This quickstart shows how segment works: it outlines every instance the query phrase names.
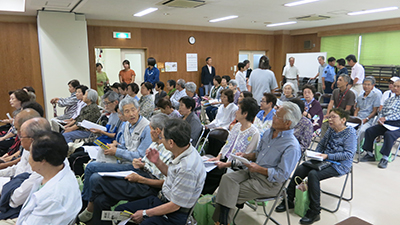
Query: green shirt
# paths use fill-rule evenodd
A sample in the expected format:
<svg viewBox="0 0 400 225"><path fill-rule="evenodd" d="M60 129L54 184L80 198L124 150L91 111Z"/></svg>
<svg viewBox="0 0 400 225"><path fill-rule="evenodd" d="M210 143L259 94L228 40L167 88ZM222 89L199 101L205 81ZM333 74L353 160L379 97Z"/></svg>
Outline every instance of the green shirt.
<svg viewBox="0 0 400 225"><path fill-rule="evenodd" d="M97 86L97 90L99 97L103 96L104 94L104 84L110 79L106 76L108 75L104 72L98 73L96 70L97 82L98 83L104 82L103 83L103 85L99 86L98 84Z"/></svg>

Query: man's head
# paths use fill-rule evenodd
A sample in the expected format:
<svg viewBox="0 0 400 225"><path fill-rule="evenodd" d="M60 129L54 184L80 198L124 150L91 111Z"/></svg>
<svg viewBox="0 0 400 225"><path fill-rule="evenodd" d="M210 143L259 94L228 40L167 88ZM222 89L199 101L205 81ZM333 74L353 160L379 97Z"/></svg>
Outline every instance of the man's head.
<svg viewBox="0 0 400 225"><path fill-rule="evenodd" d="M176 87L176 81L174 80L168 80L166 84L166 88L168 92L169 91Z"/></svg>
<svg viewBox="0 0 400 225"><path fill-rule="evenodd" d="M51 131L51 128L49 122L45 119L40 117L36 117L31 119L30 119L23 123L19 132L18 135L21 141L21 144L24 149L29 151L33 140L36 135L44 131Z"/></svg>
<svg viewBox="0 0 400 225"><path fill-rule="evenodd" d="M176 89L180 91L182 91L185 87L185 80L181 79L179 79L176 84Z"/></svg>
<svg viewBox="0 0 400 225"><path fill-rule="evenodd" d="M346 62L345 61L343 58L341 58L337 60L337 65L339 69L343 69L341 68L345 67Z"/></svg>
<svg viewBox="0 0 400 225"><path fill-rule="evenodd" d="M211 66L212 62L212 58L211 57L207 57L206 59L206 63Z"/></svg>
<svg viewBox="0 0 400 225"><path fill-rule="evenodd" d="M394 82L397 82L395 81L400 80L400 78L398 77L392 77L391 79L390 77L389 84L389 88L393 93L394 91L394 87L393 86Z"/></svg>
<svg viewBox="0 0 400 225"><path fill-rule="evenodd" d="M33 118L40 117L40 115L36 110L30 109L24 109L15 116L14 125L18 132L20 129L22 124L26 121Z"/></svg>
<svg viewBox="0 0 400 225"><path fill-rule="evenodd" d="M336 63L336 59L334 57L330 57L329 59L328 57L328 64L333 67L334 67Z"/></svg>
<svg viewBox="0 0 400 225"><path fill-rule="evenodd" d="M340 89L345 89L350 81L350 77L349 76L345 74L341 74L338 78L337 83L337 87Z"/></svg>
<svg viewBox="0 0 400 225"><path fill-rule="evenodd" d="M294 57L290 57L289 59L289 63L291 67L294 66L295 58Z"/></svg>
<svg viewBox="0 0 400 225"><path fill-rule="evenodd" d="M132 125L136 124L139 118L139 103L133 98L125 98L120 102L119 107L119 109L126 118L128 122Z"/></svg>
<svg viewBox="0 0 400 225"><path fill-rule="evenodd" d="M30 102L26 102L22 104L22 109L33 109L39 113L42 118L44 115L44 110L42 106L38 103L37 102L29 101Z"/></svg>
<svg viewBox="0 0 400 225"><path fill-rule="evenodd" d="M124 95L125 95L128 93L126 92L127 88L128 84L127 84L124 82L123 81L120 85L120 87L118 87L119 93L119 94Z"/></svg>
<svg viewBox="0 0 400 225"><path fill-rule="evenodd" d="M29 162L31 166L33 171L37 172L42 175L43 169L44 169L43 165L47 163L53 166L58 166L62 165L64 161L67 156L68 150L68 146L63 136L59 133L54 132L50 131L42 132L34 136L35 140L32 145L32 150L30 155Z"/></svg>
<svg viewBox="0 0 400 225"><path fill-rule="evenodd" d="M119 98L118 94L112 91L109 91L102 96L102 100L104 104L106 111L111 112L116 112L116 107L118 106L119 102Z"/></svg>
<svg viewBox="0 0 400 225"><path fill-rule="evenodd" d="M274 115L273 120L272 126L275 130L282 131L292 129L295 127L300 120L302 116L302 114L299 107L295 104L291 102L283 102L281 106L279 108Z"/></svg>
<svg viewBox="0 0 400 225"><path fill-rule="evenodd" d="M376 79L372 76L367 76L363 81L363 88L365 92L369 93L374 87L376 83Z"/></svg>
<svg viewBox="0 0 400 225"><path fill-rule="evenodd" d="M264 93L260 103L260 108L265 111L271 110L276 104L277 102L277 98L274 94L268 93Z"/></svg>
<svg viewBox="0 0 400 225"><path fill-rule="evenodd" d="M117 92L115 93L120 94L119 91L120 85L121 87L120 83L116 82L112 84L114 85L111 86L112 91Z"/></svg>
<svg viewBox="0 0 400 225"><path fill-rule="evenodd" d="M190 144L191 132L190 124L185 120L175 118L173 119L169 119L165 124L165 128L164 128L162 133L163 139L163 143L166 149L170 151L172 151L183 148L189 145Z"/></svg>
<svg viewBox="0 0 400 225"><path fill-rule="evenodd" d="M357 61L355 55L351 54L347 56L346 59L348 65L352 67L357 63Z"/></svg>
<svg viewBox="0 0 400 225"><path fill-rule="evenodd" d="M317 59L319 64L322 65L325 63L325 57L323 56L319 56Z"/></svg>
<svg viewBox="0 0 400 225"><path fill-rule="evenodd" d="M400 95L400 80L396 80L398 81L394 82L393 87L393 91L396 95L396 96Z"/></svg>
<svg viewBox="0 0 400 225"><path fill-rule="evenodd" d="M241 62L239 62L237 66L239 71L244 71L245 69L245 64Z"/></svg>

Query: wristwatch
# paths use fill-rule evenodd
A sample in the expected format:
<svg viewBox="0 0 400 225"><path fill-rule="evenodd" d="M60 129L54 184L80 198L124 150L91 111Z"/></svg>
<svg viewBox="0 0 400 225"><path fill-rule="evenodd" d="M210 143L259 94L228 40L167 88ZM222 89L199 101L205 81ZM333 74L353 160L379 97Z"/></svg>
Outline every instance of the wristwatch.
<svg viewBox="0 0 400 225"><path fill-rule="evenodd" d="M144 219L150 218L149 217L146 212L146 210L143 210L142 215Z"/></svg>

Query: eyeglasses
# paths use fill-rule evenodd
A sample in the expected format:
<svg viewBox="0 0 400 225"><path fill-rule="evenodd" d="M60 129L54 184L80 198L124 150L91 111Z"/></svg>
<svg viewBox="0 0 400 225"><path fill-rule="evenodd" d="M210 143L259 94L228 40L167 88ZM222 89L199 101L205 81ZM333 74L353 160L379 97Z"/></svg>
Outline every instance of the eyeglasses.
<svg viewBox="0 0 400 225"><path fill-rule="evenodd" d="M103 101L104 105L107 105L112 103L113 102Z"/></svg>
<svg viewBox="0 0 400 225"><path fill-rule="evenodd" d="M338 116L330 116L327 118L332 120L338 118Z"/></svg>

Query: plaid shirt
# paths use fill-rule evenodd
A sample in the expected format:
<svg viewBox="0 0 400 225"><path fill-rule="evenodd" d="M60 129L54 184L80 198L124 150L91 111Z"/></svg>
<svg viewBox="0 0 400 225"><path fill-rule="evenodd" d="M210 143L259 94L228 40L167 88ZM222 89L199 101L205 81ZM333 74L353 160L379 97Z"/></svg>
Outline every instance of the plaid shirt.
<svg viewBox="0 0 400 225"><path fill-rule="evenodd" d="M381 117L385 117L386 120L391 121L395 121L400 120L400 95L397 95L387 99L384 103L381 113Z"/></svg>

